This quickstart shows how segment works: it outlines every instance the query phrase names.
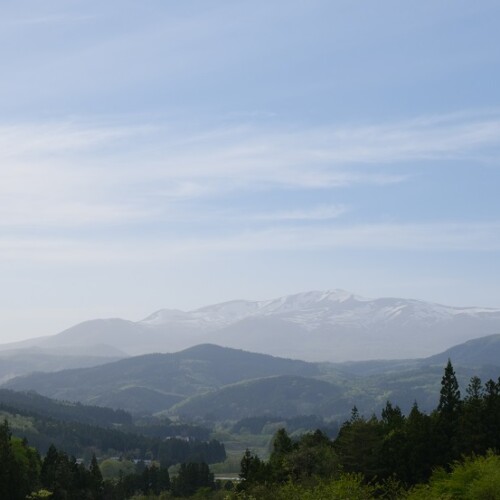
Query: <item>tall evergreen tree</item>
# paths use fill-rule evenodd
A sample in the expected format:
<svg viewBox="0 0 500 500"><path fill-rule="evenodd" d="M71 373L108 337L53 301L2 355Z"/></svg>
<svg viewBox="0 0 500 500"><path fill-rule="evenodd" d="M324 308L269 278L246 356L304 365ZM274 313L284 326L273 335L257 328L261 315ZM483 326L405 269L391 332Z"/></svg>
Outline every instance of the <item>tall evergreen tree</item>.
<svg viewBox="0 0 500 500"><path fill-rule="evenodd" d="M50 489L55 482L56 478L56 472L59 460L59 454L55 446L52 444L49 448L43 461L41 471L41 479L42 485L46 488Z"/></svg>
<svg viewBox="0 0 500 500"><path fill-rule="evenodd" d="M458 382L450 358L448 360L441 383L440 397L437 411L447 416L455 418L459 412L461 404L460 393Z"/></svg>
<svg viewBox="0 0 500 500"><path fill-rule="evenodd" d="M92 457L89 469L90 483L90 488L93 494L95 500L102 498L103 492L103 478L95 454L93 454Z"/></svg>
<svg viewBox="0 0 500 500"><path fill-rule="evenodd" d="M484 396L484 392L480 378L476 376L471 378L469 385L466 390L466 396L464 400L460 420L460 450L462 454L470 455L471 453L478 454L486 452L488 448L486 436L486 427Z"/></svg>
<svg viewBox="0 0 500 500"><path fill-rule="evenodd" d="M239 490L245 489L249 484L262 482L268 478L268 468L264 462L256 455L247 448L240 462L240 472L239 476L242 481L239 486Z"/></svg>
<svg viewBox="0 0 500 500"><path fill-rule="evenodd" d="M272 454L277 455L282 455L291 452L293 449L293 443L287 432L283 427L277 431L273 440L273 445Z"/></svg>
<svg viewBox="0 0 500 500"><path fill-rule="evenodd" d="M460 455L460 447L458 442L459 422L462 406L459 387L457 379L450 359L449 359L444 371L441 383L440 397L438 407L434 414L434 432L435 454L438 464L449 465L454 460L458 459Z"/></svg>
<svg viewBox="0 0 500 500"><path fill-rule="evenodd" d="M406 480L407 476L407 471L406 467L407 461L407 449L406 420L399 407L393 406L388 400L381 414L382 417L381 422L383 429L382 449L380 454L381 474L384 478L395 474L400 480Z"/></svg>
<svg viewBox="0 0 500 500"><path fill-rule="evenodd" d="M288 455L296 448L286 429L282 428L277 431L274 437L272 444L272 450L269 462L269 465L271 469L271 473L276 481L280 482L284 482L288 480L289 472L288 468L284 466L284 461Z"/></svg>
<svg viewBox="0 0 500 500"><path fill-rule="evenodd" d="M406 458L406 477L402 478L406 483L411 484L426 481L431 474L433 466L436 464L436 460L432 438L432 421L430 417L420 411L416 402L415 402L406 420L406 447L407 451Z"/></svg>

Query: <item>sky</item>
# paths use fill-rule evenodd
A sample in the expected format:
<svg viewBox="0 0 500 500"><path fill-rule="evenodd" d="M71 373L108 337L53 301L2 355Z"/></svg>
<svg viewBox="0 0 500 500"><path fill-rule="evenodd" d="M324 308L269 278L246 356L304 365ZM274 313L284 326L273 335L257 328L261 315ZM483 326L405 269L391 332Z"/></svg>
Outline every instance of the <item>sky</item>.
<svg viewBox="0 0 500 500"><path fill-rule="evenodd" d="M231 299L266 299L303 291L341 288L366 297L390 296L421 299L452 305L500 306L500 3L496 1L399 1L313 0L193 1L2 0L0 10L0 343L55 333L84 320L107 316L138 320L161 308L191 309Z"/></svg>

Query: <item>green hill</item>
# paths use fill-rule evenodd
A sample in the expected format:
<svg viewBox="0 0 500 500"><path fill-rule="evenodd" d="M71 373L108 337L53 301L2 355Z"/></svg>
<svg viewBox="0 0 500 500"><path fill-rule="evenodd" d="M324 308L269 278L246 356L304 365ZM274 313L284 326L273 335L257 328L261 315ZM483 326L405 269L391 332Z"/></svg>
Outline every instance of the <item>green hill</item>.
<svg viewBox="0 0 500 500"><path fill-rule="evenodd" d="M199 416L203 418L219 420L237 420L247 417L262 415L284 415L291 417L302 415L336 416L348 413L352 407L353 401L345 397L345 389L330 383L315 379L297 376L277 376L241 382L224 387L216 391L192 397L176 405L171 409L170 413L188 418Z"/></svg>
<svg viewBox="0 0 500 500"><path fill-rule="evenodd" d="M125 409L134 412L152 413L167 408L189 396L220 388L225 385L249 379L279 375L318 376L321 372L316 364L281 358L211 345L200 345L174 354L153 354L124 359L96 367L83 369L65 370L53 373L37 373L9 380L4 386L16 390L33 390L43 395L59 399L82 402Z"/></svg>

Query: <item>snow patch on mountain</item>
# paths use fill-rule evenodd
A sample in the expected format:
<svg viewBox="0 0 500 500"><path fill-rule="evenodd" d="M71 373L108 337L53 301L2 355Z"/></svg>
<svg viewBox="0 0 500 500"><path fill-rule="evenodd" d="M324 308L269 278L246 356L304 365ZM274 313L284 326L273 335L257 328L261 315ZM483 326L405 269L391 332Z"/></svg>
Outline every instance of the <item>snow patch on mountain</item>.
<svg viewBox="0 0 500 500"><path fill-rule="evenodd" d="M132 355L154 352L172 352L203 343L210 343L274 355L314 361L334 361L385 358L405 358L424 357L466 340L500 332L500 310L477 307L455 307L415 300L396 298L365 298L343 290L335 289L323 291L313 291L260 301L235 300L188 311L163 308L137 323L118 319L86 321L52 337L24 342L21 347L36 345L43 347L65 346L78 352L83 346L105 344Z"/></svg>

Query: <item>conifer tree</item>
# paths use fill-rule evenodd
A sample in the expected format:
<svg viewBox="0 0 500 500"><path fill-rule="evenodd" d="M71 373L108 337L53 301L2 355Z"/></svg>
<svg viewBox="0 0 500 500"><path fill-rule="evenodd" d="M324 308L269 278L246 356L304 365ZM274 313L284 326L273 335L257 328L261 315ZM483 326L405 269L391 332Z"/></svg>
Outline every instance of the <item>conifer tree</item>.
<svg viewBox="0 0 500 500"><path fill-rule="evenodd" d="M461 403L459 386L450 358L448 361L441 383L440 397L437 411L449 417L455 418L460 410Z"/></svg>
<svg viewBox="0 0 500 500"><path fill-rule="evenodd" d="M432 422L430 417L420 411L417 402L414 402L411 410L406 420L406 445L407 449L406 468L406 477L404 479L406 483L413 484L427 480L430 475L435 464L435 455L431 441L432 435Z"/></svg>
<svg viewBox="0 0 500 500"><path fill-rule="evenodd" d="M92 457L89 469L90 483L90 487L93 494L96 500L102 498L103 488L103 478L95 454L93 454Z"/></svg>
<svg viewBox="0 0 500 500"><path fill-rule="evenodd" d="M10 498L12 495L12 476L15 471L13 470L14 466L14 457L11 445L11 434L7 419L0 426L0 498Z"/></svg>
<svg viewBox="0 0 500 500"><path fill-rule="evenodd" d="M292 440L285 429L281 428L276 432L272 445L272 450L269 462L270 468L275 480L279 482L284 482L288 480L289 471L284 466L284 461L287 455L293 451L295 447Z"/></svg>
<svg viewBox="0 0 500 500"><path fill-rule="evenodd" d="M461 412L462 404L458 382L450 359L449 359L442 378L439 403L435 415L434 438L436 459L438 464L449 465L454 460L458 459L460 453L458 440L459 420Z"/></svg>

